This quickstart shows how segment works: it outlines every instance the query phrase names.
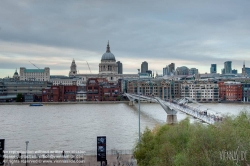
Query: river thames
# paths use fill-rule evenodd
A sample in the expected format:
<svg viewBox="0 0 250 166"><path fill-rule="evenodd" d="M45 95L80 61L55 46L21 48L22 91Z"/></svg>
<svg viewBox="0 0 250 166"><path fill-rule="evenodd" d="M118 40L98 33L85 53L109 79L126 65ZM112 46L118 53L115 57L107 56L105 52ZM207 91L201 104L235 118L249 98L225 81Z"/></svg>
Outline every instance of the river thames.
<svg viewBox="0 0 250 166"><path fill-rule="evenodd" d="M138 139L138 109L137 105L133 106L123 103L118 103L116 104L73 104L51 105L45 105L41 107L31 107L28 105L0 105L0 124L1 128L0 135L0 139L5 139L5 150L25 150L26 146L25 141L29 141L29 150L77 150L92 151L96 150L96 136L107 136L107 150L115 149L122 150L133 149L134 146ZM142 103L141 106L141 132L147 127L151 129L158 125L166 123L166 113L159 104ZM204 106L212 110L228 115L237 115L242 110L250 111L250 105L244 104L230 104L214 103L212 104L204 104ZM178 122L188 116L178 112L177 116ZM195 120L190 117L191 122Z"/></svg>

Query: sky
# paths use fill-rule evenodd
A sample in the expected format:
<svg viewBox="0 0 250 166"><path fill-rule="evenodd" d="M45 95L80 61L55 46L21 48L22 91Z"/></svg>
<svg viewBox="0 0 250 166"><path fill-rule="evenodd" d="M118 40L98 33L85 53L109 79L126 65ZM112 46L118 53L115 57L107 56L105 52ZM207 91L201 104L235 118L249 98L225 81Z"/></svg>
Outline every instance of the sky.
<svg viewBox="0 0 250 166"><path fill-rule="evenodd" d="M237 69L240 74L244 60L247 67L250 67L250 1L248 0L171 0L159 0L155 1L141 0L76 0L72 1L66 0L24 0L20 1L12 0L1 0L0 7L0 78L8 76L12 77L16 68L19 72L20 67L25 67L30 69L37 68L30 63L32 63L41 68L50 67L51 75L68 75L72 60L75 59L78 72L82 74L86 74L90 73L87 65L87 61L91 69L92 73L98 73L99 64L102 56L106 51L107 42L109 41L111 51L115 56L117 61L123 62L123 73L136 73L142 62L147 61L150 70L162 75L162 68L174 62L176 67L185 66L192 68L198 68L200 73L209 72L211 64L217 64L217 72L220 73L225 61L232 61L232 68Z"/></svg>

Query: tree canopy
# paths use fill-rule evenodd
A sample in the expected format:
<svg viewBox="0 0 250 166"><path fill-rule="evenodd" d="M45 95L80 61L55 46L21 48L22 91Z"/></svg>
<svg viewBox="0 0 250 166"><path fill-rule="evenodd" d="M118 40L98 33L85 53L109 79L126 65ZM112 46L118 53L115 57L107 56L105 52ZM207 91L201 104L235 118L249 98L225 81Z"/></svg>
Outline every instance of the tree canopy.
<svg viewBox="0 0 250 166"><path fill-rule="evenodd" d="M24 98L22 94L20 93L17 94L16 102L23 102Z"/></svg>
<svg viewBox="0 0 250 166"><path fill-rule="evenodd" d="M189 119L184 120L175 125L164 125L155 127L153 130L146 129L141 137L141 142L137 144L134 150L134 155L139 166L167 166L171 165L182 166L210 166L214 165L218 166L223 165L243 165L250 164L250 114L245 111L241 113L236 117L228 117L221 122L214 125L205 125L198 122L194 123L190 123Z"/></svg>

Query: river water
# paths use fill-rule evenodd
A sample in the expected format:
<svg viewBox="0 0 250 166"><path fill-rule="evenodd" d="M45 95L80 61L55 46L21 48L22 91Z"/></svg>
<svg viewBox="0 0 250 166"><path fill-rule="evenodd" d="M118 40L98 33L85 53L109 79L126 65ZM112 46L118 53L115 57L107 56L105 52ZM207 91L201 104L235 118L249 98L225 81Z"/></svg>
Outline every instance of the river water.
<svg viewBox="0 0 250 166"><path fill-rule="evenodd" d="M5 139L5 150L25 150L26 146L25 141L29 140L29 150L82 150L89 151L96 150L96 136L107 136L107 150L116 149L123 150L132 149L138 140L138 105L130 106L124 103L120 103L118 104L81 104L45 105L41 107L31 107L27 105L0 105L0 139ZM147 127L151 129L158 125L166 123L166 113L159 104L143 103L141 106L141 132ZM250 105L242 104L228 104L214 103L212 104L204 104L204 106L212 110L226 114L237 115L242 110L250 111ZM178 113L177 116L178 121L188 117L182 113ZM192 117L190 121L194 121Z"/></svg>

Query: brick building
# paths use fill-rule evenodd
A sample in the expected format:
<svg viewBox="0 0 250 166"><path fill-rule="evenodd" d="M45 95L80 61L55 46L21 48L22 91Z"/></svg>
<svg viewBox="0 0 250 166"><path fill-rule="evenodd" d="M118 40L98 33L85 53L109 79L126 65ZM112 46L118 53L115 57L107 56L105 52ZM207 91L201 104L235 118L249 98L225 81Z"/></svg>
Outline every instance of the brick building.
<svg viewBox="0 0 250 166"><path fill-rule="evenodd" d="M86 85L87 97L87 101L114 101L119 100L120 90L120 86L117 84L109 83L107 79L103 78L89 78Z"/></svg>
<svg viewBox="0 0 250 166"><path fill-rule="evenodd" d="M230 81L226 82L221 82L217 83L219 84L219 96L220 100L225 101L241 101L242 99L243 93L242 88L242 84L239 82L235 82Z"/></svg>
<svg viewBox="0 0 250 166"><path fill-rule="evenodd" d="M68 86L61 85L57 86L52 86L49 88L44 88L42 91L42 101L45 102L75 102L76 100L77 87L76 85Z"/></svg>

